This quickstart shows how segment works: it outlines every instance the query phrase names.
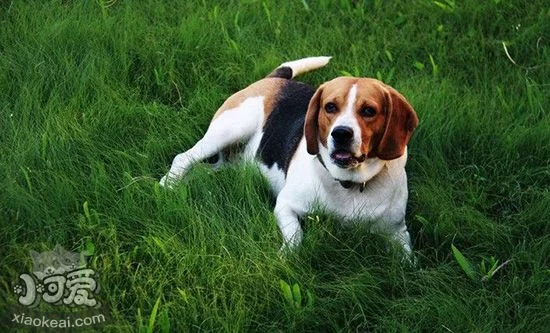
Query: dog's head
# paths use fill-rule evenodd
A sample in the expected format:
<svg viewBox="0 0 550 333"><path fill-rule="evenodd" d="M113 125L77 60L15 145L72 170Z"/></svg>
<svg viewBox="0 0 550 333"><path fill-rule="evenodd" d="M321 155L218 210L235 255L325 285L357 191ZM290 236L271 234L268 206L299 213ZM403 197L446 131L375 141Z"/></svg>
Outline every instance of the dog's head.
<svg viewBox="0 0 550 333"><path fill-rule="evenodd" d="M375 79L363 78L340 77L325 83L319 87L310 101L306 117L304 131L308 152L315 155L321 153L329 171L340 168L340 176L345 169L347 173L353 173L355 169L360 170L363 165L372 159L387 160L393 160L403 155L409 140L418 123L418 118L412 107L402 95L394 89ZM353 180L358 177L345 177Z"/></svg>

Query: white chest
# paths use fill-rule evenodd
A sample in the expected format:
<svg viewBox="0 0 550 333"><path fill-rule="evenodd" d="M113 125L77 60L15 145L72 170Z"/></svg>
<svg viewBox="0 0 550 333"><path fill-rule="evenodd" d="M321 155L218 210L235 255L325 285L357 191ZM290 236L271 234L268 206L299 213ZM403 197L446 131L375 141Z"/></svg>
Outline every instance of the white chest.
<svg viewBox="0 0 550 333"><path fill-rule="evenodd" d="M389 225L402 223L405 217L406 204L408 195L405 171L403 165L396 166L389 164L376 176L366 183L365 189L361 193L358 186L354 186L348 189L345 188L329 174L313 156L307 154L305 147L301 144L285 179L283 174L279 174L274 170L262 170L278 194L278 200L284 201L299 215L303 215L317 206L340 217L344 221L355 221L359 220L370 221Z"/></svg>
<svg viewBox="0 0 550 333"><path fill-rule="evenodd" d="M401 185L395 187L396 183L386 183L389 177L388 173L385 169L380 175L367 183L362 193L357 185L347 189L341 186L339 182L335 181L323 185L317 194L318 200L328 211L337 215L345 221L358 220L386 223L399 223L403 221L405 214L407 195L406 181L398 181Z"/></svg>

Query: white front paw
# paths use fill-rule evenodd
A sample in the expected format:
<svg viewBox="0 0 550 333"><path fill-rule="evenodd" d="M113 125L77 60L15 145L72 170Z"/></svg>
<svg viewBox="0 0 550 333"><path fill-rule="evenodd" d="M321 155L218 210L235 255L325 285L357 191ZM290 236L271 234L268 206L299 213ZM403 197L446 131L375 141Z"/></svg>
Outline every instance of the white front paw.
<svg viewBox="0 0 550 333"><path fill-rule="evenodd" d="M166 179L166 175L162 177L159 182L160 186L165 187Z"/></svg>
<svg viewBox="0 0 550 333"><path fill-rule="evenodd" d="M279 255L283 257L288 254L292 253L293 252L297 249L300 244L302 240L302 232L303 231L299 230L295 232L295 234L288 240L284 241L280 249L279 250Z"/></svg>
<svg viewBox="0 0 550 333"><path fill-rule="evenodd" d="M159 183L160 185L161 186L168 189L172 189L175 182L175 179L169 176L170 174L168 173L160 179Z"/></svg>
<svg viewBox="0 0 550 333"><path fill-rule="evenodd" d="M280 248L278 252L279 256L284 258L285 257L296 249L296 245L291 244L286 242L284 242Z"/></svg>

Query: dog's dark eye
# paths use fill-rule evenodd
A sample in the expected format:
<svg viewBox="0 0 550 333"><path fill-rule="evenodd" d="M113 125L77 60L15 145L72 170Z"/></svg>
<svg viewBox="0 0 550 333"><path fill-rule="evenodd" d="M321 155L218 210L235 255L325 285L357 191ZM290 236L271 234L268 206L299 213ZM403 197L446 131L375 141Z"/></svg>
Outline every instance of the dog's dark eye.
<svg viewBox="0 0 550 333"><path fill-rule="evenodd" d="M337 111L337 108L335 104L330 102L325 105L325 111L328 113L333 113Z"/></svg>
<svg viewBox="0 0 550 333"><path fill-rule="evenodd" d="M374 108L370 107L364 107L360 112L361 116L366 117L374 117L376 114L376 110Z"/></svg>

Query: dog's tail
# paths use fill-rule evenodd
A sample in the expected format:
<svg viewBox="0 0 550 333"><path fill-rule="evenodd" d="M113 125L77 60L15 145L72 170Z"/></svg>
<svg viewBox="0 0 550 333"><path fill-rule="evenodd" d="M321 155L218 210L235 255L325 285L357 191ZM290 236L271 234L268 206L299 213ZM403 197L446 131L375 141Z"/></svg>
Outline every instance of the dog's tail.
<svg viewBox="0 0 550 333"><path fill-rule="evenodd" d="M328 64L331 57L325 56L318 57L310 57L292 61L283 63L266 77L271 78L278 78L291 79L303 73L317 69L323 67Z"/></svg>

